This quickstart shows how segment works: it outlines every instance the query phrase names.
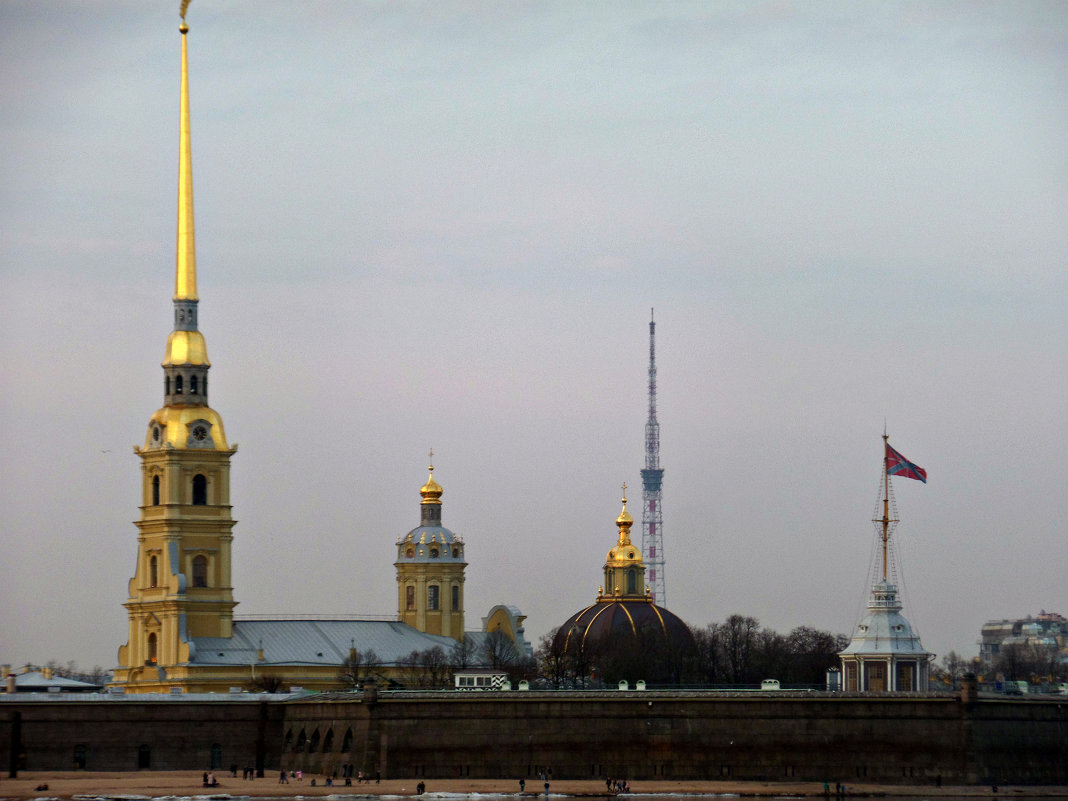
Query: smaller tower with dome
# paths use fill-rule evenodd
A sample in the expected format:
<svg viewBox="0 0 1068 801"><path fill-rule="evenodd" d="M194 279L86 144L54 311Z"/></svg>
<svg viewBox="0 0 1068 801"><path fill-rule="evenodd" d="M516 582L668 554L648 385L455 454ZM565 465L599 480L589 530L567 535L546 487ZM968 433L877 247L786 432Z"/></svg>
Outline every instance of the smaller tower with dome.
<svg viewBox="0 0 1068 801"><path fill-rule="evenodd" d="M617 541L608 552L603 569L603 581L594 604L574 614L559 627L553 641L552 651L580 681L590 677L610 682L624 679L664 683L677 683L685 679L696 655L696 642L688 626L670 611L653 603L645 583L645 566L641 550L632 541L630 535L633 519L627 510L626 483L624 486L623 508L615 522L618 529Z"/></svg>
<svg viewBox="0 0 1068 801"><path fill-rule="evenodd" d="M926 471L906 460L888 444L888 435L883 432L884 450L883 470L880 479L882 513L873 519L881 546L881 572L873 582L865 616L860 620L847 647L839 653L845 690L871 692L906 692L927 690L929 678L929 665L935 656L923 647L918 634L903 615L896 582L892 580L895 562L891 535L898 522L896 506L890 476L895 475L926 482ZM876 554L872 569L878 570L880 559Z"/></svg>
<svg viewBox="0 0 1068 801"><path fill-rule="evenodd" d="M397 541L397 559L395 563L398 591L398 620L421 632L442 635L462 641L464 634L464 615L463 598L465 562L463 538L441 525L443 488L434 480L433 451L430 452L429 479L420 489L420 524Z"/></svg>

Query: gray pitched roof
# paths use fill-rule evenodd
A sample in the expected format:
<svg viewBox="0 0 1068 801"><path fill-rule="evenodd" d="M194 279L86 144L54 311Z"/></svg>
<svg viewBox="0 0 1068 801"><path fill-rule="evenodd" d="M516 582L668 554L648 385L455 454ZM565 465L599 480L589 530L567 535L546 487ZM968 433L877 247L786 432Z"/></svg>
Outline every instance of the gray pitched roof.
<svg viewBox="0 0 1068 801"><path fill-rule="evenodd" d="M456 641L450 637L423 633L401 622L391 621L323 619L309 620L278 619L274 620L241 620L233 622L233 638L192 637L191 663L213 665L284 664L290 665L305 664L340 665L348 656L353 645L358 651L374 650L382 665L394 665L413 651L422 651L438 646L448 653ZM263 662L258 661L258 651L261 646L264 653Z"/></svg>

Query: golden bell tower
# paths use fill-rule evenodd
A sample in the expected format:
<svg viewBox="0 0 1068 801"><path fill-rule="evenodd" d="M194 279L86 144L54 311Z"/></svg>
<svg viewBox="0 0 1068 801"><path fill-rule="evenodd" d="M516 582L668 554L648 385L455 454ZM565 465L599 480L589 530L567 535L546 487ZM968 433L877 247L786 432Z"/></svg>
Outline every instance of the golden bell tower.
<svg viewBox="0 0 1068 801"><path fill-rule="evenodd" d="M181 26L180 152L173 332L168 337L164 361L164 405L151 417L143 446L134 448L141 460L142 486L136 571L128 586L129 640L119 651L115 682L126 687L127 692L158 692L185 685L195 648L190 637L231 638L234 602L231 581L232 518L229 486L230 458L238 448L228 445L221 417L208 404L208 373L210 366L204 337L198 329L192 170L187 59L187 27L183 13Z"/></svg>
<svg viewBox="0 0 1068 801"><path fill-rule="evenodd" d="M398 619L421 632L443 635L462 641L464 634L464 616L463 597L465 561L463 539L441 525L442 488L433 478L434 466L430 464L428 482L420 488L420 525L397 541L397 560L395 564L398 589Z"/></svg>

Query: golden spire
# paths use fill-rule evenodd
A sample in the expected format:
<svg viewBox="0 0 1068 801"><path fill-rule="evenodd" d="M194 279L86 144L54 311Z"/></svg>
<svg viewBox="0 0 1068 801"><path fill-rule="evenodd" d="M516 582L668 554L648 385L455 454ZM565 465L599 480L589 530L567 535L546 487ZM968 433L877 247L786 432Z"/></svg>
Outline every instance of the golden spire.
<svg viewBox="0 0 1068 801"><path fill-rule="evenodd" d="M627 512L626 505L627 501L626 494L627 484L624 482L622 486L623 494L622 501L623 507L619 517L617 517L616 523L619 528L619 546L631 546L630 529L633 523L633 517Z"/></svg>
<svg viewBox="0 0 1068 801"><path fill-rule="evenodd" d="M175 286L174 300L197 300L192 167L190 128L187 54L187 38L188 26L184 20L189 0L183 0L181 7L182 22L179 29L182 35L180 109L180 152Z"/></svg>

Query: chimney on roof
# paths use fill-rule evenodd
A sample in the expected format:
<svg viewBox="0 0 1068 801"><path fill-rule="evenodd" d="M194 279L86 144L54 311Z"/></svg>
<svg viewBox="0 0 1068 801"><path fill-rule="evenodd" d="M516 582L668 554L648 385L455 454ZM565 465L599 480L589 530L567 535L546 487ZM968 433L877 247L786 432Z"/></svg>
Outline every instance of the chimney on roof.
<svg viewBox="0 0 1068 801"><path fill-rule="evenodd" d="M42 677L47 680L51 680L53 677L53 670L50 666L46 666L41 668Z"/></svg>
<svg viewBox="0 0 1068 801"><path fill-rule="evenodd" d="M6 680L11 673L11 666L8 664L0 665L0 679Z"/></svg>

